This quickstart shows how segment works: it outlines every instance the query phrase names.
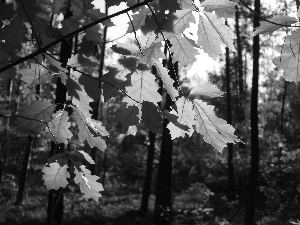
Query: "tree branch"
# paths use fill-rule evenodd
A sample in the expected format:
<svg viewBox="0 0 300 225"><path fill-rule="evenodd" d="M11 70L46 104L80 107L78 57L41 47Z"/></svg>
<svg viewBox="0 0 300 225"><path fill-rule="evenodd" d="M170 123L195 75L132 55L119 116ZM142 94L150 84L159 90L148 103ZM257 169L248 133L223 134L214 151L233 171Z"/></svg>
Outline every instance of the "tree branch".
<svg viewBox="0 0 300 225"><path fill-rule="evenodd" d="M10 68L24 62L29 59L31 59L36 56L42 53L46 52L46 50L67 39L81 32L98 24L98 23L102 23L110 19L120 15L128 12L132 10L147 4L153 1L154 0L144 0L146 1L137 4L113 14L102 18L93 22L66 35L47 45L46 46L41 48L37 51L11 63L6 66L5 66L0 69L0 73L5 71Z"/></svg>
<svg viewBox="0 0 300 225"><path fill-rule="evenodd" d="M264 21L268 22L272 24L284 27L300 27L300 26L296 25L292 26L293 25L282 24L271 21L267 19L266 19L260 15L260 14L256 12L246 4L243 0L239 0L242 4L254 14L259 17L259 19L263 20Z"/></svg>

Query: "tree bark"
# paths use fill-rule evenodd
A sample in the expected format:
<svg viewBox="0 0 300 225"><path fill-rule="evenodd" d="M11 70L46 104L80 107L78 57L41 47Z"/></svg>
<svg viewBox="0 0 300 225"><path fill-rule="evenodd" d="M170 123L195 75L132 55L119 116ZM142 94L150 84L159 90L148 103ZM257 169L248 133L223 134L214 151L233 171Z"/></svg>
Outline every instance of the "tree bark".
<svg viewBox="0 0 300 225"><path fill-rule="evenodd" d="M146 172L144 180L143 192L142 195L141 206L140 210L142 214L147 214L148 210L148 207L149 197L151 193L151 183L152 179L153 163L155 151L155 144L156 136L153 132L149 131L149 139L150 143L148 147L147 163L146 168Z"/></svg>
<svg viewBox="0 0 300 225"><path fill-rule="evenodd" d="M22 201L23 201L26 189L26 184L28 176L29 165L29 161L31 152L33 145L33 137L30 133L28 136L28 144L26 149L24 153L22 164L21 171L19 179L19 186L18 190L15 204L17 205L22 203Z"/></svg>
<svg viewBox="0 0 300 225"><path fill-rule="evenodd" d="M259 70L259 58L260 52L259 39L259 35L256 35L253 39L253 78L252 83L251 106L251 161L251 165L248 191L246 205L245 221L245 225L255 225L255 212L256 192L259 170L259 149L258 116L258 92ZM255 0L255 12L260 14L260 0ZM254 28L259 27L259 20L258 16L254 15Z"/></svg>
<svg viewBox="0 0 300 225"><path fill-rule="evenodd" d="M230 201L234 200L235 194L235 188L234 175L233 156L233 145L232 143L228 143L227 148L228 146L228 153L227 166L228 166L227 170L228 174L228 184L227 197L229 201ZM226 83L227 103L227 122L232 125L232 118L231 99L231 86L230 67L229 49L226 46Z"/></svg>
<svg viewBox="0 0 300 225"><path fill-rule="evenodd" d="M163 126L161 146L161 151L160 155L157 175L156 186L156 191L155 210L154 214L155 220L155 225L170 225L173 219L172 206L172 164L173 144L170 133L167 126L169 122L165 117L163 121ZM168 64L170 76L175 82L176 88L178 84L176 77L178 66L177 62L173 67L172 57L170 54ZM169 95L167 95L166 98L165 108L169 110L173 102Z"/></svg>

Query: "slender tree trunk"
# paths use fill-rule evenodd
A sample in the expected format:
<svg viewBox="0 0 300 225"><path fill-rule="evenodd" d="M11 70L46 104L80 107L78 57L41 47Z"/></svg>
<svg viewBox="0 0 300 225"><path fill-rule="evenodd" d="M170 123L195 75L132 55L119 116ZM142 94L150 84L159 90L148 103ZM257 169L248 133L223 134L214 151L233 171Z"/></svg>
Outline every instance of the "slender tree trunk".
<svg viewBox="0 0 300 225"><path fill-rule="evenodd" d="M233 159L233 145L234 144L230 143L227 145L228 149L228 157L227 161L228 171L228 186L227 197L229 201L234 200L235 192L234 172ZM231 99L231 84L230 69L230 65L229 50L230 49L226 48L226 83L227 89L226 87L227 99L227 122L232 125L232 118Z"/></svg>
<svg viewBox="0 0 300 225"><path fill-rule="evenodd" d="M22 202L24 198L26 187L25 189L28 175L29 165L30 154L33 146L33 137L30 133L28 136L28 144L26 149L24 153L21 170L19 180L19 186L15 204L17 205L18 204L22 203Z"/></svg>
<svg viewBox="0 0 300 225"><path fill-rule="evenodd" d="M239 11L238 6L236 7L235 20L236 37L237 49L237 58L238 74L239 94L239 108L240 121L244 121L245 119L245 115L244 108L246 99L244 83L243 70L243 66L242 49L240 33L239 19L240 15Z"/></svg>
<svg viewBox="0 0 300 225"><path fill-rule="evenodd" d="M173 144L169 130L167 128L169 121L164 117L162 134L161 151L159 161L157 176L156 185L156 189L155 212L154 214L155 218L155 225L170 225L173 219L172 206L172 164ZM172 58L173 57L169 56L168 66L170 71L170 76L175 82L174 87L178 85L176 77L177 71L174 71L175 69L178 70L177 63L173 67ZM173 102L169 95L167 95L166 98L165 108L169 110Z"/></svg>
<svg viewBox="0 0 300 225"><path fill-rule="evenodd" d="M102 91L101 86L101 79L103 75L104 62L105 56L106 44L107 28L105 25L103 32L103 41L101 49L100 61L98 77L99 81L99 87ZM92 118L96 120L100 119L98 118L102 119L102 110L101 93L98 100L99 101L97 101L93 110L93 113ZM100 151L95 147L93 147L91 151L91 156L95 162L95 164L92 164L91 167L91 173L93 174L97 174L96 168L97 162L96 151ZM105 12L107 16L108 11L107 6ZM99 113L99 109L100 111L100 116Z"/></svg>
<svg viewBox="0 0 300 225"><path fill-rule="evenodd" d="M50 190L48 193L48 197L47 216L47 225L62 225L63 223L63 205L64 203L63 188L61 188L57 190ZM64 146L60 144L60 148L53 142L51 142L51 144L50 157L59 152L63 152L64 148Z"/></svg>
<svg viewBox="0 0 300 225"><path fill-rule="evenodd" d="M51 190L48 192L48 196L47 219L47 225L62 225L63 221L63 200L64 198L63 189L61 188L56 191L57 190ZM72 38L65 40L61 43L60 60L61 64L67 64L68 60L71 56L72 50ZM63 83L62 83L60 78L58 78L57 81L56 96L55 103L58 104L64 104L66 101L66 94L67 90ZM64 144L59 144L59 146L56 145L55 142L51 142L51 146L50 157L57 153L62 153L64 150ZM57 110L61 109L62 105L58 105Z"/></svg>
<svg viewBox="0 0 300 225"><path fill-rule="evenodd" d="M0 186L1 188L2 180L2 172L3 174L2 165L2 153L1 155L2 151L1 153L2 149L1 148L0 155Z"/></svg>
<svg viewBox="0 0 300 225"><path fill-rule="evenodd" d="M255 225L255 212L256 192L259 170L259 153L258 120L258 92L259 70L259 57L260 53L259 38L259 34L253 38L253 76L252 85L251 108L251 165L249 183L249 187L247 197L245 219L245 225ZM260 14L260 0L255 0L255 12ZM254 28L259 27L259 20L258 16L254 15Z"/></svg>
<svg viewBox="0 0 300 225"><path fill-rule="evenodd" d="M148 210L148 207L149 197L151 193L151 183L152 179L153 163L155 151L155 144L156 136L153 132L149 131L149 139L150 143L148 147L147 163L146 168L146 174L145 174L143 190L142 197L141 206L140 210L142 214L147 214Z"/></svg>
<svg viewBox="0 0 300 225"><path fill-rule="evenodd" d="M155 152L155 146L156 136L153 132L149 131L148 135L150 143L148 147L147 161L146 168L146 174L145 174L143 190L142 195L141 206L140 210L142 214L147 214L148 210L149 196L150 198L151 190L152 175L153 167L153 163ZM159 80L159 85L160 87L159 92L161 96L162 94L162 84L161 80ZM152 66L152 74L156 75L157 71L155 66ZM159 102L159 107L161 107L160 103ZM166 47L165 50L166 52Z"/></svg>
<svg viewBox="0 0 300 225"><path fill-rule="evenodd" d="M103 170L102 177L102 183L104 189L105 187L106 174L107 170L107 151L108 151L107 149L104 153L103 166L102 165Z"/></svg>

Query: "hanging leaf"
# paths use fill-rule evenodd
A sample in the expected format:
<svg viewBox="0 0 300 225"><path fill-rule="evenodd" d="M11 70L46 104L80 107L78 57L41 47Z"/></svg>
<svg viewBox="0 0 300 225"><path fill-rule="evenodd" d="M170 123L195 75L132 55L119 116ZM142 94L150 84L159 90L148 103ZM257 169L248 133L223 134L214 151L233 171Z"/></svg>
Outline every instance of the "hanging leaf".
<svg viewBox="0 0 300 225"><path fill-rule="evenodd" d="M159 4L162 6L165 11L173 12L180 9L180 6L178 2L173 0L159 0Z"/></svg>
<svg viewBox="0 0 300 225"><path fill-rule="evenodd" d="M208 12L212 12L214 11L217 17L226 18L226 19L231 18L233 18L235 12L235 8L237 5L237 3L232 1L226 0L205 0L202 4L201 2L201 6L205 8L203 9Z"/></svg>
<svg viewBox="0 0 300 225"><path fill-rule="evenodd" d="M199 16L198 33L198 39L197 44L202 47L205 52L212 58L215 60L222 53L220 45L224 44L232 50L234 50L232 33L229 27L224 24L222 20L219 19L214 15L210 13L205 12L204 15L200 14Z"/></svg>
<svg viewBox="0 0 300 225"><path fill-rule="evenodd" d="M214 15L210 13L206 12L203 12L213 28L214 28L221 40L223 44L227 46L230 50L235 51L234 45L233 42L233 34L230 28L226 25L225 24L223 20L219 19Z"/></svg>
<svg viewBox="0 0 300 225"><path fill-rule="evenodd" d="M127 132L123 134L122 132L117 138L118 139L118 143L121 143L124 139L125 137L131 135L135 136L137 132L137 126L135 125L131 126L129 126Z"/></svg>
<svg viewBox="0 0 300 225"><path fill-rule="evenodd" d="M178 122L178 118L177 113L175 110L172 110L171 112L164 110L166 111L161 111L161 114L166 118L173 124L177 127L184 131L189 131L189 127L187 125L181 124Z"/></svg>
<svg viewBox="0 0 300 225"><path fill-rule="evenodd" d="M237 3L232 1L226 0L205 0L202 4L201 2L201 7L204 7L209 8L215 10L225 9L232 8L236 8L234 7L238 4Z"/></svg>
<svg viewBox="0 0 300 225"><path fill-rule="evenodd" d="M118 134L120 135L116 138L118 139L118 143L121 143L124 139L126 137L129 135L135 136L137 132L137 126L135 125L131 126L129 126L127 132L124 134Z"/></svg>
<svg viewBox="0 0 300 225"><path fill-rule="evenodd" d="M80 74L76 75L74 75L78 72L72 72L73 77L68 77L68 78L65 85L67 89L68 90L67 95L72 97L72 103L84 114L88 116L90 116L90 111L92 111L92 109L89 104L89 103L93 101L93 99L87 95L83 86L79 84L78 77L80 77Z"/></svg>
<svg viewBox="0 0 300 225"><path fill-rule="evenodd" d="M138 62L140 63L144 63L150 66L148 67L151 68L152 64L153 66L153 62L152 59L154 59L158 61L160 59L165 59L165 55L163 54L162 49L161 51L162 46L161 42L153 42L150 46L143 51L144 55L141 57L140 57Z"/></svg>
<svg viewBox="0 0 300 225"><path fill-rule="evenodd" d="M177 61L183 66L188 66L193 64L196 60L195 56L198 55L198 52L188 40L184 37L178 35L171 39L171 44L172 46L170 50L174 53L173 56L173 62L177 62Z"/></svg>
<svg viewBox="0 0 300 225"><path fill-rule="evenodd" d="M127 80L127 76L131 74L133 72L120 64L115 64L111 66L107 68L109 72L103 75L101 79L101 81L103 81L102 89L103 91L104 101L108 101L107 100L117 96L121 93L120 89L125 91L125 87L131 84Z"/></svg>
<svg viewBox="0 0 300 225"><path fill-rule="evenodd" d="M205 102L197 99L193 101L197 124L196 122L196 131L201 134L202 134L205 141L210 144L219 151L222 152L223 148L227 146L227 143L231 143L240 142L240 141L234 134L235 129L231 125L227 124L225 120L218 118L215 114L213 110L214 106L207 105Z"/></svg>
<svg viewBox="0 0 300 225"><path fill-rule="evenodd" d="M90 163L91 164L95 164L94 160L91 158L91 156L84 151L82 150L83 151L79 150L77 151L82 154L86 161Z"/></svg>
<svg viewBox="0 0 300 225"><path fill-rule="evenodd" d="M144 101L152 102L152 103L156 104L161 101L162 101L162 97L161 96L158 92L159 87L157 83L156 82L155 77L150 71L146 70L147 71L136 70L131 76L131 86L127 86L126 89L128 95L132 98L128 98L129 102L126 102L130 105L137 104L132 99L136 100L137 102L141 103Z"/></svg>
<svg viewBox="0 0 300 225"><path fill-rule="evenodd" d="M195 113L193 109L193 105L191 101L190 101L184 97L180 97L176 102L176 105L177 111L170 112L178 117L177 122L180 124L188 126L188 130L184 130L172 123L169 123L167 127L170 131L170 133L172 137L172 139L174 139L178 137L184 137L186 133L190 136L193 134L194 130L193 126L196 124L195 121Z"/></svg>
<svg viewBox="0 0 300 225"><path fill-rule="evenodd" d="M86 37L88 41L92 41L96 43L98 42L102 42L103 41L102 39L101 28L99 24L96 25L86 30ZM87 25L93 22L93 21L89 19L91 18L87 18L87 20L84 25Z"/></svg>
<svg viewBox="0 0 300 225"><path fill-rule="evenodd" d="M72 134L69 129L72 123L68 122L69 118L67 112L59 110L54 115L53 113L52 118L48 124L49 127L52 133L51 135L50 133L50 136L53 140L53 138L52 134L53 134L57 143L64 143L66 146L68 143L68 139L71 139L73 135Z"/></svg>
<svg viewBox="0 0 300 225"><path fill-rule="evenodd" d="M131 33L138 30L144 25L145 25L145 20L148 15L151 15L151 12L149 8L144 6L136 14L132 15L132 23L130 20L128 23L129 26L126 33Z"/></svg>
<svg viewBox="0 0 300 225"><path fill-rule="evenodd" d="M190 26L189 23L196 23L195 18L192 12L194 12L192 10L188 9L185 9L181 10L177 10L176 13L174 13L168 14L167 20L166 21L162 28L165 34L164 34L167 39L171 39L176 35L177 35L181 34L184 30Z"/></svg>
<svg viewBox="0 0 300 225"><path fill-rule="evenodd" d="M271 22L266 21L262 21L260 26L255 28L255 30L252 35L253 36L264 33L272 33L277 30L281 28L282 28L282 26L270 23ZM269 21L279 24L291 25L292 24L297 22L298 21L295 17L283 16L275 15L277 16L273 16Z"/></svg>
<svg viewBox="0 0 300 225"><path fill-rule="evenodd" d="M203 84L199 84L192 89L190 93L190 96L193 96L195 98L199 98L201 96L206 96L212 98L216 97L220 97L222 96L224 92L220 91L216 86L209 83L201 83Z"/></svg>
<svg viewBox="0 0 300 225"><path fill-rule="evenodd" d="M178 2L180 5L181 9L187 9L196 10L196 9L193 3L193 0L178 0Z"/></svg>
<svg viewBox="0 0 300 225"><path fill-rule="evenodd" d="M49 166L45 166L43 170L42 171L44 174L42 178L47 189L48 190L57 190L60 188L65 188L68 184L67 178L70 178L70 175L68 171L67 172L68 165L66 164L63 166L56 162L52 162L54 163L50 163Z"/></svg>
<svg viewBox="0 0 300 225"><path fill-rule="evenodd" d="M91 148L96 147L103 152L107 147L105 142L102 138L102 136L108 136L108 133L102 125L100 121L95 121L91 119L79 111L77 108L73 107L74 111L73 115L78 127L79 131L78 136L81 143L84 143L85 139Z"/></svg>
<svg viewBox="0 0 300 225"><path fill-rule="evenodd" d="M300 30L298 29L296 30L291 32L291 34L287 36L286 37L283 45L279 45L275 47L275 50L281 54L281 55L273 59L273 63L279 68L284 70L284 78L288 81L295 82L300 81L300 65L299 60L300 62L300 38L299 40Z"/></svg>
<svg viewBox="0 0 300 225"><path fill-rule="evenodd" d="M120 122L122 125L121 133L123 134L127 133L129 127L132 126L133 126L139 123L139 117L138 119L139 110L137 106L130 106L127 108L123 108L122 111L118 112L115 116L114 119L116 122Z"/></svg>
<svg viewBox="0 0 300 225"><path fill-rule="evenodd" d="M222 53L221 48L222 41L218 35L218 34L214 28L207 20L202 14L199 15L198 34L198 39L197 44L202 47L205 52L213 59L216 60L218 56Z"/></svg>
<svg viewBox="0 0 300 225"><path fill-rule="evenodd" d="M121 0L105 0L106 4L107 7L116 6L120 5L120 4L125 1Z"/></svg>
<svg viewBox="0 0 300 225"><path fill-rule="evenodd" d="M82 165L81 167L80 165L81 172L77 170L76 166L74 172L75 173L75 177L74 179L75 183L79 185L81 191L84 195L85 198L91 198L98 202L99 197L103 197L102 196L99 192L104 191L102 184L96 181L100 178L98 176L92 175L90 170L86 169L84 165Z"/></svg>
<svg viewBox="0 0 300 225"><path fill-rule="evenodd" d="M185 131L180 128L173 123L168 123L167 128L168 128L170 132L171 138L173 140L180 137L185 137L185 133L186 134L190 137L191 137L194 131L192 130Z"/></svg>
<svg viewBox="0 0 300 225"><path fill-rule="evenodd" d="M60 15L58 14L63 13L63 15L66 10L67 10L68 4L69 1L67 0L54 0L53 3L53 14L55 14Z"/></svg>
<svg viewBox="0 0 300 225"><path fill-rule="evenodd" d="M112 50L116 53L124 55L133 56L137 58L137 64L142 63L148 64L150 68L152 65L152 58L156 60L158 60L161 58L165 58L165 56L161 50L162 45L159 41L155 32L149 32L146 34L142 33L142 35L138 37L138 39L139 43L133 42L119 43L117 44L112 46Z"/></svg>
<svg viewBox="0 0 300 225"><path fill-rule="evenodd" d="M174 101L176 101L176 97L180 95L179 94L177 90L173 87L174 80L169 76L168 71L161 63L153 59L153 63L157 70L158 75L159 75L163 82L164 86L169 94L173 100Z"/></svg>
<svg viewBox="0 0 300 225"><path fill-rule="evenodd" d="M157 110L157 106L153 103L146 101L145 100L142 104L142 117L143 122L148 129L154 133L156 133L161 129L162 119L160 115Z"/></svg>
<svg viewBox="0 0 300 225"><path fill-rule="evenodd" d="M193 109L194 108L192 102L185 98L186 97L180 97L176 102L177 114L176 114L178 117L177 121L181 124L186 125L191 129L193 130L193 126L195 125L195 113Z"/></svg>
<svg viewBox="0 0 300 225"><path fill-rule="evenodd" d="M32 132L36 134L40 133L45 127L45 123L42 123L44 122L48 122L50 119L55 109L56 105L53 104L49 101L44 100L40 101L36 100L37 101L33 101L31 105L26 105L20 113L19 115L25 118L19 118L17 125L17 129L20 131L25 132ZM37 120L44 121L43 122L36 121Z"/></svg>
<svg viewBox="0 0 300 225"><path fill-rule="evenodd" d="M29 68L24 69L20 69L19 72L20 73L22 77L20 79L34 88L35 88L36 85L42 85L52 80L53 76L50 70L47 70L47 68L42 66L43 65L35 64L31 63Z"/></svg>

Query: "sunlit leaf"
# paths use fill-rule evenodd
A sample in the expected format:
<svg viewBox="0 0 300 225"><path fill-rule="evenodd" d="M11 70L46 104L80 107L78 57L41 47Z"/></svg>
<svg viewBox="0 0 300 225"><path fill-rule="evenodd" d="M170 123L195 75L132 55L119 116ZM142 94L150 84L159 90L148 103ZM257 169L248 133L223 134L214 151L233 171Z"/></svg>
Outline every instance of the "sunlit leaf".
<svg viewBox="0 0 300 225"><path fill-rule="evenodd" d="M67 172L68 165L61 166L59 163L55 162L51 163L50 162L49 166L45 166L43 170L42 171L44 174L42 178L47 189L48 190L53 190L51 189L57 190L60 188L65 188L68 184L67 178L70 178L70 175L68 171Z"/></svg>

